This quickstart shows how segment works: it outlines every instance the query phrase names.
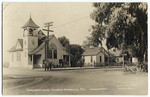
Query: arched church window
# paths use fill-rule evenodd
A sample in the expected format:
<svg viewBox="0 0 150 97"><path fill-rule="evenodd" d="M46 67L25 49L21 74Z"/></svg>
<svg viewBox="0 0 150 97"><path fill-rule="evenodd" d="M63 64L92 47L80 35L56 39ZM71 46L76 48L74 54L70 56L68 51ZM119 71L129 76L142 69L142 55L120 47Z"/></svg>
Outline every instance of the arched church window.
<svg viewBox="0 0 150 97"><path fill-rule="evenodd" d="M54 59L57 59L57 50L54 50Z"/></svg>
<svg viewBox="0 0 150 97"><path fill-rule="evenodd" d="M47 58L52 59L52 51L53 50L49 49L47 51Z"/></svg>
<svg viewBox="0 0 150 97"><path fill-rule="evenodd" d="M47 58L52 59L57 59L57 47L53 44L52 43L49 47L47 54Z"/></svg>
<svg viewBox="0 0 150 97"><path fill-rule="evenodd" d="M14 61L14 53L12 53L12 61Z"/></svg>
<svg viewBox="0 0 150 97"><path fill-rule="evenodd" d="M57 51L57 47L53 44L52 43L49 47L49 48L54 50L55 48Z"/></svg>

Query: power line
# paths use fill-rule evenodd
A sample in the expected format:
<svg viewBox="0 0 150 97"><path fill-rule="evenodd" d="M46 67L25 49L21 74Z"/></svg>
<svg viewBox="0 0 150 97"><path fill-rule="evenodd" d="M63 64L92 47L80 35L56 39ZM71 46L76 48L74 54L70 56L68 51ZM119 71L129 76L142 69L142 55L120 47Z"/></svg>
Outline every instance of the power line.
<svg viewBox="0 0 150 97"><path fill-rule="evenodd" d="M71 32L72 34L76 26L77 22L78 21L76 21L73 26L73 28ZM70 35L70 34L71 33L67 34Z"/></svg>
<svg viewBox="0 0 150 97"><path fill-rule="evenodd" d="M50 28L54 28L59 28L59 27L67 25L75 22L76 23L81 20L88 18L90 16L87 16L80 18L66 23L53 27ZM74 24L73 29L75 29L75 25L77 24ZM61 33L65 33L67 32L63 32ZM71 32L72 32L72 31L71 30Z"/></svg>
<svg viewBox="0 0 150 97"><path fill-rule="evenodd" d="M57 26L51 28L56 28L70 24L74 22L76 22L89 17L90 16L86 16L86 17L79 18L79 19L68 22Z"/></svg>

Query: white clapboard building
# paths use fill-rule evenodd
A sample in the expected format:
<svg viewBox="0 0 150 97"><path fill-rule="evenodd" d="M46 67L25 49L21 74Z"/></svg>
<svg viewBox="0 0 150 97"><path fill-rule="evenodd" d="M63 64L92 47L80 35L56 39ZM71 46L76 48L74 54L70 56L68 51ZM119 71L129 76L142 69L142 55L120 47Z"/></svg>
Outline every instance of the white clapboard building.
<svg viewBox="0 0 150 97"><path fill-rule="evenodd" d="M97 63L101 63L106 64L104 63L109 63L110 53L107 51L102 47L92 47L90 48L86 48L84 53L82 55L84 59L84 64L85 62L84 66L93 66Z"/></svg>

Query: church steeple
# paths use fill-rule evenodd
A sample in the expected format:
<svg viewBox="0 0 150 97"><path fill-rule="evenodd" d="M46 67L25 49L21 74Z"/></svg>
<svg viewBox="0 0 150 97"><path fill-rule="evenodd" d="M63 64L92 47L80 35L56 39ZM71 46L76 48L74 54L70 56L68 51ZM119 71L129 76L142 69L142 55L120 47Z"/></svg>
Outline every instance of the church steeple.
<svg viewBox="0 0 150 97"><path fill-rule="evenodd" d="M30 17L26 24L22 27L23 29L23 43L24 41L23 46L24 50L26 50L26 54L27 53L33 50L37 47L38 47L38 38L37 33L38 35L38 30L39 26L35 24L31 17L30 15Z"/></svg>
<svg viewBox="0 0 150 97"><path fill-rule="evenodd" d="M31 12L30 14L30 19L31 17Z"/></svg>
<svg viewBox="0 0 150 97"><path fill-rule="evenodd" d="M35 24L31 17L31 14L30 17L26 24L21 28L31 27L35 28L39 28L39 26Z"/></svg>
<svg viewBox="0 0 150 97"><path fill-rule="evenodd" d="M30 17L26 24L22 27L24 29L23 33L23 37L26 36L37 36L37 34L39 26L36 24L35 23L32 19L30 14Z"/></svg>

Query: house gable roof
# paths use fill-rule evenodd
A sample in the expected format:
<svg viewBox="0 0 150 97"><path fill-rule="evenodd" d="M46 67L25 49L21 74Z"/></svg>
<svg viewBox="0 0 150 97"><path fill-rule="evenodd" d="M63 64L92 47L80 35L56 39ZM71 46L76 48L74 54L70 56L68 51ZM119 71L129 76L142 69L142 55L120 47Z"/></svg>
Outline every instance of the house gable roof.
<svg viewBox="0 0 150 97"><path fill-rule="evenodd" d="M45 44L47 39L46 38L42 44L39 45L41 46L39 46L32 51L27 54L35 54L39 52L39 51L45 47ZM52 40L50 39L54 36L53 35L49 35L49 40Z"/></svg>
<svg viewBox="0 0 150 97"><path fill-rule="evenodd" d="M100 50L100 48L99 47L96 47L92 48L87 48L83 54L81 54L85 56L88 55L96 55Z"/></svg>
<svg viewBox="0 0 150 97"><path fill-rule="evenodd" d="M15 47L14 45L11 49L7 50L10 52L21 51L23 50L23 39L18 39L15 45Z"/></svg>
<svg viewBox="0 0 150 97"><path fill-rule="evenodd" d="M16 44L10 49L8 51L10 52L23 51L23 39L18 39ZM45 47L45 43L47 40L47 38L45 38L43 42L36 48L32 51L27 54L36 54L42 49ZM59 45L65 52L65 53L69 55L69 54L66 50L61 44L58 40L54 35L49 35L49 41L53 38L55 38L56 41ZM40 32L42 36L46 36L41 32ZM38 34L39 34L39 33L38 32Z"/></svg>
<svg viewBox="0 0 150 97"><path fill-rule="evenodd" d="M38 38L39 40L46 36L40 29L38 32Z"/></svg>
<svg viewBox="0 0 150 97"><path fill-rule="evenodd" d="M42 49L45 47L45 43L47 40L46 38L45 40L42 44L32 51L27 54L36 54ZM67 55L68 53L66 50L61 44L58 40L54 35L49 35L49 41L53 38L55 38L56 41L59 45L66 53Z"/></svg>
<svg viewBox="0 0 150 97"><path fill-rule="evenodd" d="M65 46L64 48L57 38L53 35L56 41L63 50L63 52L64 50L66 54L70 55L68 51L67 53Z"/></svg>
<svg viewBox="0 0 150 97"><path fill-rule="evenodd" d="M92 48L87 48L83 54L82 53L83 56L96 55L100 52L104 52L108 54L110 53L108 52L102 47L94 47Z"/></svg>
<svg viewBox="0 0 150 97"><path fill-rule="evenodd" d="M21 28L31 27L38 28L39 28L39 26L35 24L31 17L30 17L26 24Z"/></svg>
<svg viewBox="0 0 150 97"><path fill-rule="evenodd" d="M23 48L23 39L18 39L18 41L21 47Z"/></svg>
<svg viewBox="0 0 150 97"><path fill-rule="evenodd" d="M32 51L27 54L35 54L39 52L39 51L45 47L45 42L42 43L42 44Z"/></svg>

